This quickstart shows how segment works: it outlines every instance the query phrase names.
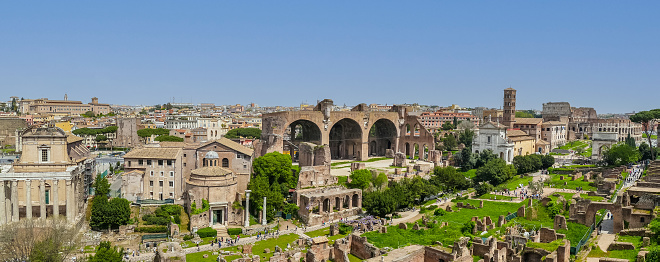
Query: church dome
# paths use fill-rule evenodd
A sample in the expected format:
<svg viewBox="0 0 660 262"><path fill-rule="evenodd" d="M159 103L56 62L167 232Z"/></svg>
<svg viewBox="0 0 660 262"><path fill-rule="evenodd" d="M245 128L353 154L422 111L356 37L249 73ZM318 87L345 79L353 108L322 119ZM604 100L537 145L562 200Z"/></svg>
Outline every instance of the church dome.
<svg viewBox="0 0 660 262"><path fill-rule="evenodd" d="M219 158L218 154L214 151L211 151L207 152L204 158L207 159L217 159Z"/></svg>

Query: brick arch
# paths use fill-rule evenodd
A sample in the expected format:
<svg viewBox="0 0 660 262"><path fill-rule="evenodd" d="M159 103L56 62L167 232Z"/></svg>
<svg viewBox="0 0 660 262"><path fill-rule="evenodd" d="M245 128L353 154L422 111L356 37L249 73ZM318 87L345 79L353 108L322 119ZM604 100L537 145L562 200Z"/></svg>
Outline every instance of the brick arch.
<svg viewBox="0 0 660 262"><path fill-rule="evenodd" d="M594 223L595 219L596 212L601 209L609 210L612 214L613 220L613 229L614 233L617 233L624 229L623 218L623 214L621 204L610 203L600 202L591 202L587 207L584 219L584 224L588 226Z"/></svg>
<svg viewBox="0 0 660 262"><path fill-rule="evenodd" d="M391 120L387 118L379 118L372 122L367 129L367 141L369 141L369 156L384 156L387 149L391 149L396 151L397 147L397 143L399 135L399 130L396 124Z"/></svg>
<svg viewBox="0 0 660 262"><path fill-rule="evenodd" d="M351 118L342 118L342 119L334 123L331 128L328 136L331 155L333 159L350 159L355 158L360 159L364 148L362 145L364 144L362 128L358 122Z"/></svg>

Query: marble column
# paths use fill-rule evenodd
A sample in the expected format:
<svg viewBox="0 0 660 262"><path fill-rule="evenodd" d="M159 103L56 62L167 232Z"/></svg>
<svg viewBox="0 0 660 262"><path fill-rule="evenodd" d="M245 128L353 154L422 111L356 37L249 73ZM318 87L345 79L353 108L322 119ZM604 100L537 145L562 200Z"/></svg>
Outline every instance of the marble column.
<svg viewBox="0 0 660 262"><path fill-rule="evenodd" d="M267 224L267 220L266 197L264 197L263 204L262 215L263 213L262 224L262 225L266 225Z"/></svg>
<svg viewBox="0 0 660 262"><path fill-rule="evenodd" d="M58 179L54 179L52 180L51 191L52 198L53 212L53 217L58 217L59 215L59 198L58 193L59 189L58 184Z"/></svg>
<svg viewBox="0 0 660 262"><path fill-rule="evenodd" d="M245 191L246 195L245 218L244 227L249 227L250 225L250 221L249 204L249 198L251 190L247 190Z"/></svg>
<svg viewBox="0 0 660 262"><path fill-rule="evenodd" d="M5 202L6 204L5 186L5 182L4 180L0 180L0 225L4 225L7 221L6 220L6 209Z"/></svg>
<svg viewBox="0 0 660 262"><path fill-rule="evenodd" d="M46 209L45 190L45 180L41 179L40 182L40 192L39 196L40 212L40 218L45 219L46 217Z"/></svg>
<svg viewBox="0 0 660 262"><path fill-rule="evenodd" d="M12 182L11 180L11 192L12 212L12 222L18 222L19 220L19 215L18 194L18 184L17 180L13 180Z"/></svg>
<svg viewBox="0 0 660 262"><path fill-rule="evenodd" d="M25 185L25 195L26 193L25 204L26 216L24 216L28 219L31 219L32 217L32 210L31 191L31 180L26 180L24 181Z"/></svg>
<svg viewBox="0 0 660 262"><path fill-rule="evenodd" d="M74 213L73 209L74 201L74 194L73 189L72 180L68 179L69 180L65 180L66 186L65 194L66 196L66 213L67 221L71 222L74 218Z"/></svg>

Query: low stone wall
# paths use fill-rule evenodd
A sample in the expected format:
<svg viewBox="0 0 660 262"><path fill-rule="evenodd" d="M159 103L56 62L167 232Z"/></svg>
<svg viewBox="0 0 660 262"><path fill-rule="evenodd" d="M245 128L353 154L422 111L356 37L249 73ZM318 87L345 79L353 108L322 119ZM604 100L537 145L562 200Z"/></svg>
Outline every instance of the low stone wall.
<svg viewBox="0 0 660 262"><path fill-rule="evenodd" d="M652 234L652 232L646 228L633 228L629 229L626 229L619 232L620 235L629 236L635 236L650 237Z"/></svg>
<svg viewBox="0 0 660 262"><path fill-rule="evenodd" d="M632 243L626 242L612 242L608 248L608 251L617 250L634 250L635 248L635 247Z"/></svg>
<svg viewBox="0 0 660 262"><path fill-rule="evenodd" d="M355 234L351 234L351 240L350 238L351 244L350 253L357 257L361 259L367 259L382 255L379 249L373 245L367 242L367 237L361 237Z"/></svg>

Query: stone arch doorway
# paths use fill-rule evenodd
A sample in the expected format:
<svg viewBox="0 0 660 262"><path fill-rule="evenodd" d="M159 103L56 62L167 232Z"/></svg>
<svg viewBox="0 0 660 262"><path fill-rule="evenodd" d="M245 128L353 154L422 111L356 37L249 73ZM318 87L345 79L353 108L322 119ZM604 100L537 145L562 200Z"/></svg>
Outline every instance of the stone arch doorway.
<svg viewBox="0 0 660 262"><path fill-rule="evenodd" d="M620 204L609 203L601 202L591 202L587 207L585 215L585 220L583 224L589 226L593 224L596 220L597 216L597 211L604 209L604 210L609 211L612 215L611 227L612 233L619 233L624 228L623 219L623 214L622 209Z"/></svg>
<svg viewBox="0 0 660 262"><path fill-rule="evenodd" d="M295 121L290 124L286 132L284 146L284 150L289 152L294 162L298 162L298 147L301 142L308 142L320 145L322 144L322 136L320 128L313 122L306 120L301 119Z"/></svg>
<svg viewBox="0 0 660 262"><path fill-rule="evenodd" d="M410 156L410 145L407 141L405 144L405 153L407 157Z"/></svg>
<svg viewBox="0 0 660 262"><path fill-rule="evenodd" d="M396 149L392 146L396 143L397 131L396 125L391 121L387 119L378 119L371 127L369 133L369 141L370 145L369 150L369 156L384 156L388 148L394 150Z"/></svg>
<svg viewBox="0 0 660 262"><path fill-rule="evenodd" d="M352 119L344 118L333 125L330 131L329 138L329 143L332 159L350 159L359 158L362 144L362 131L359 124Z"/></svg>
<svg viewBox="0 0 660 262"><path fill-rule="evenodd" d="M328 198L324 199L323 204L323 212L330 212L330 199L326 199Z"/></svg>
<svg viewBox="0 0 660 262"><path fill-rule="evenodd" d="M343 208L347 209L348 207L349 209L350 200L350 196L346 195L344 199L343 206Z"/></svg>
<svg viewBox="0 0 660 262"><path fill-rule="evenodd" d="M359 199L357 198L359 198L358 194L354 194L352 198L352 206L353 208L358 207L358 203Z"/></svg>
<svg viewBox="0 0 660 262"><path fill-rule="evenodd" d="M423 158L421 159L426 160L428 159L429 149L428 145L424 144L423 147L422 154L423 152Z"/></svg>

